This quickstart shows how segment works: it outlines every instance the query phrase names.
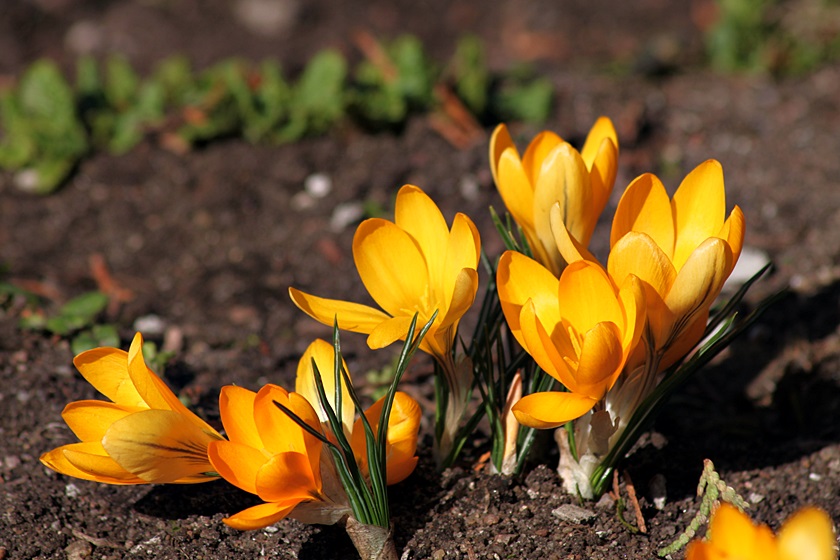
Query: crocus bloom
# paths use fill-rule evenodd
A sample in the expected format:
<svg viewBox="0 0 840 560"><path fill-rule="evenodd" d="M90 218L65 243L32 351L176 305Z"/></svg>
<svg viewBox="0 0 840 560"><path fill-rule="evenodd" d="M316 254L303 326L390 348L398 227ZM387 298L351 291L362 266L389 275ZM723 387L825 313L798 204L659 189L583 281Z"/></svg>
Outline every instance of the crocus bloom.
<svg viewBox="0 0 840 560"><path fill-rule="evenodd" d="M544 131L534 138L521 158L505 125L499 125L493 133L490 144L490 164L498 190L509 212L522 229L535 259L551 270L555 277L559 275L566 263L557 249L550 223L550 210L557 204L563 222L573 238L584 247L588 245L598 220L609 198L616 176L618 153L617 135L610 119L601 116L594 124L580 153L551 131Z"/></svg>
<svg viewBox="0 0 840 560"><path fill-rule="evenodd" d="M708 160L688 173L671 200L659 179L650 173L642 175L629 184L618 205L611 230L611 249L607 266L610 276L618 283L630 273L641 279L645 287L647 312L652 338L650 344L657 354L658 370L665 369L686 354L702 337L712 304L734 267L742 249L744 233L744 214L736 205L727 220L723 172L721 165L716 160ZM556 240L564 256L572 262L578 258L593 259L581 247L577 247L561 228L555 228Z"/></svg>
<svg viewBox="0 0 840 560"><path fill-rule="evenodd" d="M314 382L313 359L322 375L326 394L334 410L338 407L334 395L334 348L324 340L316 340L306 351L299 364L296 385L303 393L289 392L275 385L266 385L256 393L237 386L224 386L220 396L220 410L222 421L230 441L215 442L210 446L209 457L219 474L237 487L259 496L265 503L249 508L224 520L229 526L244 530L264 527L289 516L307 523L331 524L352 513L347 496L340 484L332 457L320 440L297 424L275 405L276 401L292 411L314 430L335 442L335 438L325 427L326 414L319 404ZM405 394L397 392L389 421L386 450L387 484L400 482L413 471L417 460L415 453L421 413L418 404ZM360 419L348 430L347 418L353 419L353 404L344 386L340 415L362 473L367 474L366 444ZM366 411L376 433L383 399Z"/></svg>
<svg viewBox="0 0 840 560"><path fill-rule="evenodd" d="M362 282L381 310L367 305L316 297L290 287L290 295L295 304L308 315L331 327L336 320L340 329L367 334L369 348L378 349L405 338L416 313L418 326L426 324L437 310L438 315L420 345L420 349L432 355L440 365L449 391L449 397L438 451L445 458L452 446L452 438L465 409L471 386L472 372L467 362L455 363L452 353L459 321L473 303L478 286L477 268L480 257L480 240L478 232L472 221L464 214L457 213L450 230L442 214L430 198L417 186L405 185L397 195L394 222L377 218L365 220L356 231L353 243L354 260Z"/></svg>
<svg viewBox="0 0 840 560"><path fill-rule="evenodd" d="M645 319L641 283L630 274L618 289L599 265L586 261L571 264L564 270L559 279L539 263L517 252L507 251L500 258L497 275L499 297L508 326L517 340L543 370L564 385L568 392L545 392L524 396L512 409L519 423L536 428L554 428L583 415L593 408L615 382L632 350L640 338Z"/></svg>
<svg viewBox="0 0 840 560"><path fill-rule="evenodd" d="M783 525L776 537L767 525L755 525L748 516L729 504L723 503L717 511L713 514L709 529L711 538L706 541L696 540L689 544L686 554L686 560L831 560L837 558L834 529L831 519L823 510L811 507L802 509L789 518Z"/></svg>
<svg viewBox="0 0 840 560"><path fill-rule="evenodd" d="M198 483L218 478L207 456L208 444L222 439L218 433L184 406L172 392L145 364L142 353L143 338L137 332L128 352L115 348L98 348L79 354L74 360L74 364L87 381L111 401L88 400L69 403L61 415L81 442L62 446L42 455L41 462L57 472L79 478L114 484L172 483Z"/></svg>
<svg viewBox="0 0 840 560"><path fill-rule="evenodd" d="M477 268L480 256L480 238L474 224L465 214L457 213L450 231L441 212L431 199L418 187L407 185L401 188L397 196L394 222L377 218L365 220L356 231L353 242L354 261L364 286L381 310L366 305L312 296L290 287L290 297L300 309L322 323L332 326L337 319L339 329L368 334L368 345L374 349L382 348L398 340L404 340L414 315L418 314L418 326L428 322L436 310L439 315L419 347L443 364L449 363L459 321L473 303L478 285Z"/></svg>

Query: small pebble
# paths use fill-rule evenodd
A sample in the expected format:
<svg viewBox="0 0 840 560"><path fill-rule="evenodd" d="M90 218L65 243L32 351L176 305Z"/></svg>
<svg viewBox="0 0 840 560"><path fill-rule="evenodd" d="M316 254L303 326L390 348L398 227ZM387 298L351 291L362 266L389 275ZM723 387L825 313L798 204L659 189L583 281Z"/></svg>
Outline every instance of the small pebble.
<svg viewBox="0 0 840 560"><path fill-rule="evenodd" d="M765 499L765 496L761 494L755 492L751 492L748 496L748 501L752 504L757 504L761 502Z"/></svg>
<svg viewBox="0 0 840 560"><path fill-rule="evenodd" d="M71 482L65 486L65 495L69 498L77 498L81 493L79 489L75 484Z"/></svg>
<svg viewBox="0 0 840 560"><path fill-rule="evenodd" d="M551 513L560 520L578 524L584 523L590 521L596 517L596 513L590 510L571 504L565 504L551 511Z"/></svg>
<svg viewBox="0 0 840 560"><path fill-rule="evenodd" d="M93 551L92 543L82 540L78 540L73 542L64 549L67 556L67 560L78 560L90 557Z"/></svg>
<svg viewBox="0 0 840 560"><path fill-rule="evenodd" d="M159 336L165 331L166 325L165 321L160 316L153 314L149 314L137 318L133 324L133 330L142 333L147 336Z"/></svg>
<svg viewBox="0 0 840 560"><path fill-rule="evenodd" d="M813 473L809 473L809 479L812 481L818 482L822 480L822 475L815 473L811 472Z"/></svg>
<svg viewBox="0 0 840 560"><path fill-rule="evenodd" d="M315 173L305 178L304 186L305 192L314 198L318 199L326 197L332 191L332 181L328 175L324 173Z"/></svg>
<svg viewBox="0 0 840 560"><path fill-rule="evenodd" d="M663 474L655 474L651 479L649 485L649 491L651 495L654 506L657 510L663 510L665 506L667 496L666 485L666 480Z"/></svg>
<svg viewBox="0 0 840 560"><path fill-rule="evenodd" d="M346 229L349 225L360 220L364 215L364 205L360 202L348 202L337 205L334 210L330 220L330 229L335 232L341 232Z"/></svg>

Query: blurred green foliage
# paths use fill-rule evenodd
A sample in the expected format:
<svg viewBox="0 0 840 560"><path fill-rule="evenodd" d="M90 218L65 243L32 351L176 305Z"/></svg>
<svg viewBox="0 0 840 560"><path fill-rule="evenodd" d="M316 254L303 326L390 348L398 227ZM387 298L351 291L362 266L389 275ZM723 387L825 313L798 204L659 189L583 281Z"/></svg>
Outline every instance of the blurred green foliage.
<svg viewBox="0 0 840 560"><path fill-rule="evenodd" d="M482 42L472 36L462 38L450 63L440 68L428 56L418 38L406 34L385 45L372 40L377 59L364 59L352 70L341 53L326 49L313 57L293 82L286 79L279 64L269 60L259 64L237 59L226 60L197 73L185 58L177 56L163 60L147 78L140 77L126 59L118 54L99 61L84 56L77 61L75 84L71 86L52 61L40 60L27 69L16 85L0 90L0 167L14 172L17 187L43 195L58 188L92 149L123 155L147 138L155 139L168 148L182 152L218 138L242 136L250 142L287 143L308 136L324 134L348 116L375 130L394 129L404 124L411 114L434 111L440 102L436 87L449 87L479 122L495 122L501 119L539 122L548 117L553 95L550 82L516 71L492 77L486 65Z"/></svg>
<svg viewBox="0 0 840 560"><path fill-rule="evenodd" d="M719 71L732 72L768 72L778 75L797 74L812 70L822 64L840 59L840 2L836 0L716 0L718 12L716 22L706 31L705 44L712 66Z"/></svg>

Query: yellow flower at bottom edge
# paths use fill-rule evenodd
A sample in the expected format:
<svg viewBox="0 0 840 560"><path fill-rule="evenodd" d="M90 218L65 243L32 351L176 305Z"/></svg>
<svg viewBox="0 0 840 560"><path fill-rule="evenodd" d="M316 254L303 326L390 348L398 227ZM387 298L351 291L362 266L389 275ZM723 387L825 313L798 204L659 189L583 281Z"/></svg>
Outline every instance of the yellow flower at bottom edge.
<svg viewBox="0 0 840 560"><path fill-rule="evenodd" d="M113 484L178 483L195 483L217 479L207 456L207 448L210 443L222 439L218 433L184 406L166 385L145 364L142 353L143 338L137 332L128 352L115 348L99 348L78 354L73 363L86 380L111 401L88 400L69 403L62 413L62 417L81 442L62 446L42 455L40 459L43 464L60 473L78 478Z"/></svg>
<svg viewBox="0 0 840 560"><path fill-rule="evenodd" d="M567 266L558 280L550 271L534 260L517 252L509 251L503 254L498 265L497 282L500 301L509 328L520 344L543 370L565 386L567 392L552 391L526 395L511 408L517 420L525 425L537 428L554 428L581 416L593 408L617 380L630 353L640 338L645 317L641 284L634 276L628 276L619 290L599 265L584 260Z"/></svg>
<svg viewBox="0 0 840 560"><path fill-rule="evenodd" d="M689 544L686 553L686 560L831 560L837 558L834 528L831 519L823 510L811 507L802 509L786 520L776 537L766 525L755 525L747 515L725 502L713 515L709 529L710 537L707 541L696 540Z"/></svg>

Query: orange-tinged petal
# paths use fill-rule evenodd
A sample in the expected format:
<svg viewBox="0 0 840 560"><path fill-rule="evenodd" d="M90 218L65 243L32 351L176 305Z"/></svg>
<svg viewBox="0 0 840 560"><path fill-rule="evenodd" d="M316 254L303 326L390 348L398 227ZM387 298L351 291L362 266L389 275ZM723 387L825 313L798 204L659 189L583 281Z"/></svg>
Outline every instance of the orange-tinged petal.
<svg viewBox="0 0 840 560"><path fill-rule="evenodd" d="M115 460L108 455L99 442L82 442L61 447L66 463L82 474L66 471L59 471L80 478L111 484L135 484L146 483L149 482L129 472L118 464ZM59 461L58 466L63 465Z"/></svg>
<svg viewBox="0 0 840 560"><path fill-rule="evenodd" d="M320 490L320 483L316 481L310 466L309 458L304 453L290 452L275 454L259 469L256 479L257 496L266 501L287 504L295 504L315 497Z"/></svg>
<svg viewBox="0 0 840 560"><path fill-rule="evenodd" d="M643 284L636 275L628 275L620 286L618 297L624 310L626 319L624 335L622 345L628 355L637 344L642 335L648 312L646 304L645 291Z"/></svg>
<svg viewBox="0 0 840 560"><path fill-rule="evenodd" d="M227 436L230 441L257 449L262 449L264 445L257 429L254 419L254 401L257 393L238 386L226 386L221 389L219 401L220 414Z"/></svg>
<svg viewBox="0 0 840 560"><path fill-rule="evenodd" d="M694 315L691 322L684 326L678 337L670 343L662 356L660 360L658 369L660 372L665 370L688 354L703 337L708 322L709 314L709 310L705 309L700 313ZM666 308L666 317L674 317ZM659 327L654 324L653 329L655 332Z"/></svg>
<svg viewBox="0 0 840 560"><path fill-rule="evenodd" d="M296 376L295 392L307 400L313 407L322 423L328 421L328 416L325 410L320 405L312 361L314 360L320 373L325 393L333 411L338 412L338 408L335 396L335 351L333 345L321 339L317 339L309 345L299 361ZM340 381L341 393L341 411L340 418L347 434L352 428L355 412L348 388L342 376ZM341 363L344 370L348 370L346 364L342 358Z"/></svg>
<svg viewBox="0 0 840 560"><path fill-rule="evenodd" d="M421 416L421 409L415 400L403 392L397 392L394 399L389 420L387 437L386 452L387 484L391 485L401 481L412 473L417 463L416 448ZM354 425L351 444L357 459L365 472L367 471L366 436L362 421L358 419ZM375 436L378 434L380 417L385 398L384 396L365 411L365 416L370 424Z"/></svg>
<svg viewBox="0 0 840 560"><path fill-rule="evenodd" d="M562 306L561 315L580 333L584 333L600 322L607 321L624 327L625 317L617 299L615 285L600 265L587 261L579 261L569 265L563 272L558 283L558 296Z"/></svg>
<svg viewBox="0 0 840 560"><path fill-rule="evenodd" d="M382 311L366 305L338 300L323 298L307 294L294 288L290 287L289 294L296 306L311 317L328 326L332 327L337 319L339 329L358 333L369 334L381 323L390 317Z"/></svg>
<svg viewBox="0 0 840 560"><path fill-rule="evenodd" d="M264 448L271 455L283 452L294 451L305 453L302 430L290 417L275 405L275 401L291 409L290 402L290 393L283 388L273 384L267 384L260 389L255 397L253 413L256 428L263 442ZM316 414L313 409L312 414L316 419L316 424L320 424Z"/></svg>
<svg viewBox="0 0 840 560"><path fill-rule="evenodd" d="M556 147L565 142L557 134L551 131L542 131L531 141L522 157L522 164L529 181L533 188L536 184L544 163L549 155Z"/></svg>
<svg viewBox="0 0 840 560"><path fill-rule="evenodd" d="M665 189L660 180L652 174L643 174L631 182L623 194L617 206L612 225L610 244L612 248L624 235L631 231L643 232L650 236L654 241L670 259L673 254L676 234L671 202Z"/></svg>
<svg viewBox="0 0 840 560"><path fill-rule="evenodd" d="M593 202L593 210L596 216L600 216L608 200L614 185L617 172L618 148L619 144L616 132L610 119L606 117L600 117L593 126L588 135L581 152L581 156L590 172L590 180Z"/></svg>
<svg viewBox="0 0 840 560"><path fill-rule="evenodd" d="M521 330L525 349L545 372L561 382L570 391L577 391L577 383L574 376L574 368L576 364L570 365L567 359L577 362L577 358L567 333L560 331L553 337L549 335L544 324L540 321L533 303L529 300L522 308L520 318Z"/></svg>
<svg viewBox="0 0 840 560"><path fill-rule="evenodd" d="M640 232L628 232L612 246L608 261L608 269L610 277L617 283L622 283L630 274L634 275L646 283L662 297L668 294L676 277L676 271L667 255L648 234Z"/></svg>
<svg viewBox="0 0 840 560"><path fill-rule="evenodd" d="M85 351L76 356L73 361L75 366L86 380L105 396L115 403L135 407L147 407L131 381L128 372L127 352L120 349L103 347Z"/></svg>
<svg viewBox="0 0 840 560"><path fill-rule="evenodd" d="M731 558L740 558L760 560L775 560L777 556L777 549L775 537L767 525L755 525L746 514L729 504L723 503L714 514L710 525L711 541L714 547L729 554Z"/></svg>
<svg viewBox="0 0 840 560"><path fill-rule="evenodd" d="M428 277L432 283L440 282L444 268L444 260L449 239L449 229L440 210L430 197L418 187L411 185L404 185L397 194L395 209L395 225L410 235L418 244L421 252L426 258L426 264L428 268Z"/></svg>
<svg viewBox="0 0 840 560"><path fill-rule="evenodd" d="M494 130L491 136L489 147L489 160L494 181L498 184L498 163L506 149L511 148L516 152L516 148L505 124L501 122Z"/></svg>
<svg viewBox="0 0 840 560"><path fill-rule="evenodd" d="M273 524L279 521L289 515L297 504L290 505L271 503L265 503L249 508L227 518L223 519L224 523L233 528L239 530L251 530L263 528Z"/></svg>
<svg viewBox="0 0 840 560"><path fill-rule="evenodd" d="M623 366L626 355L622 346L621 334L613 323L601 322L596 325L585 333L581 347L581 352L575 378L578 385L578 392L596 400L602 398L604 394L614 383Z"/></svg>
<svg viewBox="0 0 840 560"><path fill-rule="evenodd" d="M520 423L526 426L539 429L549 429L558 427L587 413L598 402L584 395L567 392L552 392L535 393L528 395L519 400L512 408L513 414Z"/></svg>
<svg viewBox="0 0 840 560"><path fill-rule="evenodd" d="M92 400L78 401L69 403L62 412L63 419L78 438L83 441L100 441L109 427L116 421L121 419L128 415L145 409L127 407L109 402Z"/></svg>
<svg viewBox="0 0 840 560"><path fill-rule="evenodd" d="M129 415L111 425L102 440L102 446L113 460L126 470L151 483L170 483L189 477L198 477L212 470L207 454L207 447L211 441L218 440L218 436L202 430L174 411L160 410L148 410Z"/></svg>
<svg viewBox="0 0 840 560"><path fill-rule="evenodd" d="M373 218L364 221L357 229L353 241L353 253L356 266L363 283L371 296L382 309L393 316L404 314L404 309L413 309L423 297L429 294L429 273L426 261L416 241L407 233L393 223L383 219Z"/></svg>
<svg viewBox="0 0 840 560"><path fill-rule="evenodd" d="M777 540L779 553L779 560L836 560L837 556L834 527L831 519L826 512L817 508L810 507L802 509L786 520L778 534Z"/></svg>
<svg viewBox="0 0 840 560"><path fill-rule="evenodd" d="M232 441L219 440L210 443L208 447L208 457L216 472L229 483L249 493L256 494L256 482L257 472L269 458L265 453L248 445Z"/></svg>
<svg viewBox="0 0 840 560"><path fill-rule="evenodd" d="M559 204L562 221L572 236L582 244L587 245L598 216L591 216L592 195L589 182L589 174L583 161L577 151L568 144L564 143L557 146L544 161L534 189L534 228L540 241L549 251L555 263L553 271L559 274L562 265L558 260L559 254L555 247L553 234L550 221L550 213L553 206Z"/></svg>
<svg viewBox="0 0 840 560"><path fill-rule="evenodd" d="M723 170L719 162L715 160L708 160L698 166L687 175L675 193L671 204L677 233L672 260L676 269L679 271L691 253L706 239L717 235L723 225L726 209Z"/></svg>
<svg viewBox="0 0 840 560"><path fill-rule="evenodd" d="M99 442L84 442L62 446L44 454L40 457L40 461L49 468L64 475L82 479L111 484L145 484L146 482L121 468L111 459L107 455ZM72 463L67 457L68 452L76 461Z"/></svg>
<svg viewBox="0 0 840 560"><path fill-rule="evenodd" d="M496 279L501 304L508 326L520 345L524 346L524 339L521 333L520 316L522 307L529 299L539 311L546 324L556 325L561 320L557 299L559 281L551 272L538 262L518 252L506 251L501 257L498 265Z"/></svg>

